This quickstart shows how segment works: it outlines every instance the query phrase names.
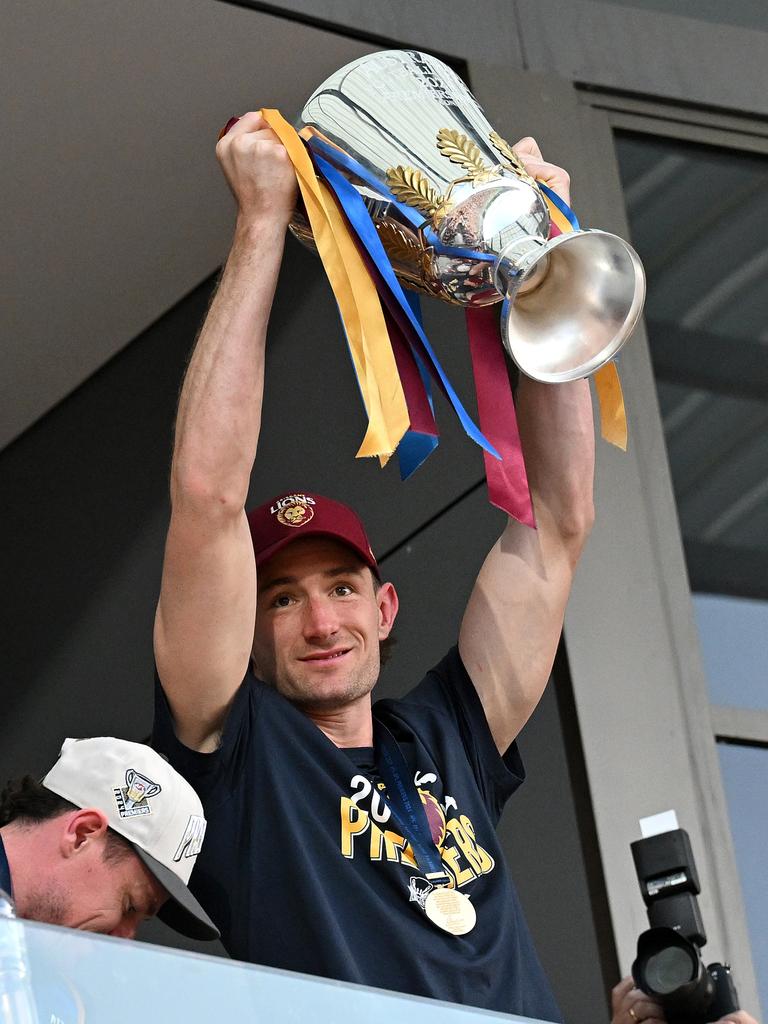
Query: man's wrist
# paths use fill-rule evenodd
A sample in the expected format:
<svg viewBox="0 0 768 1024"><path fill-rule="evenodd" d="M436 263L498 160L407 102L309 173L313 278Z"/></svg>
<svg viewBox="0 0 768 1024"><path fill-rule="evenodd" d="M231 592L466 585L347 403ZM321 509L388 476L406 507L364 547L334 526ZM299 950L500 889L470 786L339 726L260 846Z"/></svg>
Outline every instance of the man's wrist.
<svg viewBox="0 0 768 1024"><path fill-rule="evenodd" d="M237 268L248 273L263 274L266 268L281 262L285 242L286 222L285 218L263 214L257 217L238 217L227 261L227 268L230 272Z"/></svg>
<svg viewBox="0 0 768 1024"><path fill-rule="evenodd" d="M234 237L235 243L242 243L247 244L262 243L268 239L283 238L290 221L291 213L281 210L270 210L255 212L239 212L236 221Z"/></svg>

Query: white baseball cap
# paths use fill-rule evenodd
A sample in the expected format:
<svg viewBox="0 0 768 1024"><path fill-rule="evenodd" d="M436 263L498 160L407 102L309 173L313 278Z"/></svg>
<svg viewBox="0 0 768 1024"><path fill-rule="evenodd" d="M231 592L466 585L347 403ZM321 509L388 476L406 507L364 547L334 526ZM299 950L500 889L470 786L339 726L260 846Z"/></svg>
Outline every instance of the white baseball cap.
<svg viewBox="0 0 768 1024"><path fill-rule="evenodd" d="M66 738L57 761L42 781L42 785L80 808L97 808L106 815L110 827L126 839L147 868L168 893L170 898L159 911L158 917L177 931L192 938L218 938L220 933L186 885L202 846L206 825L201 803L195 791L169 763L149 746L110 737L84 739Z"/></svg>

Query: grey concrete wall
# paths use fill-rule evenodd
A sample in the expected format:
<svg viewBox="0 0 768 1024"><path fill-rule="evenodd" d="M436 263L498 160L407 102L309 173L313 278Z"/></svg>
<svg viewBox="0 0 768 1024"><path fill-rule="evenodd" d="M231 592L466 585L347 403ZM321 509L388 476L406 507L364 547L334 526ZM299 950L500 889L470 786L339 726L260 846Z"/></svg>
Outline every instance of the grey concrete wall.
<svg viewBox="0 0 768 1024"><path fill-rule="evenodd" d="M683 0L486 0L469 8L464 0L423 0L418 5L399 0L376 5L360 0L237 0L256 9L280 11L344 31L373 34L385 42L397 41L472 60L558 75L567 81L689 103L761 114L768 112L764 71L768 63L768 16L759 0L727 7L714 1Z"/></svg>
<svg viewBox="0 0 768 1024"><path fill-rule="evenodd" d="M289 27L280 19L211 0L143 0L133 4L84 2L60 5L33 0L4 8L0 63L0 91L3 96L2 130L7 156L0 171L3 200L0 226L4 248L3 301L0 305L0 445L1 449L215 270L225 253L230 229L231 199L217 168L214 150L217 132L230 115L261 106L278 106L292 119L313 87L337 67L373 47L296 24Z"/></svg>

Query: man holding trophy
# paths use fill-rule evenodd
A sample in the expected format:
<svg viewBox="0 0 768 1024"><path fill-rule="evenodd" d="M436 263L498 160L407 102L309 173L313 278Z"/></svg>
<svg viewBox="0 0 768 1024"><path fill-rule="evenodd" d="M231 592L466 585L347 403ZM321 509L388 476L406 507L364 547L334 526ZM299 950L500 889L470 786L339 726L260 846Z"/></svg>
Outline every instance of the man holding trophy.
<svg viewBox="0 0 768 1024"><path fill-rule="evenodd" d="M209 823L208 839L192 883L197 896L220 929L228 953L239 959L548 1020L561 1019L506 871L495 831L504 803L525 777L514 740L536 706L551 672L570 586L593 520L594 427L587 379L545 384L522 374L515 404L537 529L512 517L480 568L454 648L402 701L371 701L380 666L380 644L389 634L399 607L394 586L383 580L363 527L351 509L323 496L296 491L278 496L247 515L244 507L260 431L267 326L287 229L298 199L293 161L261 112L231 120L216 149L238 206L233 245L188 369L179 404L171 477L172 510L154 635L158 678L154 744L199 791ZM545 161L533 138L524 138L512 148L520 172L569 202L567 172ZM449 273L445 285L466 291L476 285L470 274L456 286ZM455 237L445 258L462 259Z"/></svg>

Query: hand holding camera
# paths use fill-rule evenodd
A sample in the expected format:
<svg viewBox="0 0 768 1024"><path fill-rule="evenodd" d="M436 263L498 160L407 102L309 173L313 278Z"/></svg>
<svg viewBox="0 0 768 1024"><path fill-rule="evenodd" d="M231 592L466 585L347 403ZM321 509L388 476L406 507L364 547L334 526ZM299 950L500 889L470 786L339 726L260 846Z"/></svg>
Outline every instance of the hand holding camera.
<svg viewBox="0 0 768 1024"><path fill-rule="evenodd" d="M650 928L639 936L631 977L623 979L612 991L612 1024L709 1024L716 1021L729 1021L733 1024L757 1024L753 1017L739 1009L738 997L729 965L717 963L704 965L700 953L707 940L697 898L701 888L688 833L678 827L674 811L641 820L643 838L632 843L631 848L641 892L646 906Z"/></svg>
<svg viewBox="0 0 768 1024"><path fill-rule="evenodd" d="M662 1005L635 986L635 980L630 976L623 979L613 988L611 995L612 1016L610 1024L668 1024ZM722 1024L758 1024L754 1017L743 1010L736 1010L719 1019Z"/></svg>

